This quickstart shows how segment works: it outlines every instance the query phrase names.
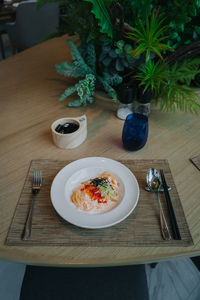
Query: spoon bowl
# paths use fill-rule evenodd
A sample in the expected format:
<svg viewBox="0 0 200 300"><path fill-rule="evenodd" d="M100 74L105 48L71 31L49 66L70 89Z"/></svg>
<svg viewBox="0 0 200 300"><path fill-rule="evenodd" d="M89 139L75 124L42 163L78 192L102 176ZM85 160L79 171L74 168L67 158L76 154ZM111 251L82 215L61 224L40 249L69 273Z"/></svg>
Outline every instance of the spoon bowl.
<svg viewBox="0 0 200 300"><path fill-rule="evenodd" d="M146 181L147 185L151 191L156 191L156 193L159 189L161 184L160 177L159 173L158 172L155 168L150 168L147 172L146 177Z"/></svg>
<svg viewBox="0 0 200 300"><path fill-rule="evenodd" d="M162 182L161 184L158 191L161 193L165 192L164 191L164 187L163 189ZM146 185L144 189L149 192L152 192L152 190L150 190L150 188ZM168 186L167 189L168 187L168 191L172 190L170 189L172 188Z"/></svg>

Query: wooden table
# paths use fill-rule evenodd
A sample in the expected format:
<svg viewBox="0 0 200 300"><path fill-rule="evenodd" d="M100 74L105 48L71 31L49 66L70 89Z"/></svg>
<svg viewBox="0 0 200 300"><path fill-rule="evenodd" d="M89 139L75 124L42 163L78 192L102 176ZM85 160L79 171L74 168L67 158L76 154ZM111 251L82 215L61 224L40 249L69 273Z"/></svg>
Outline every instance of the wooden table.
<svg viewBox="0 0 200 300"><path fill-rule="evenodd" d="M81 266L137 264L187 256L195 256L200 255L200 171L190 162L189 158L194 157L200 154L200 117L189 114L178 113L168 113L160 112L157 108L152 107L149 122L150 129L148 141L144 148L136 152L127 152L122 147L121 137L123 122L116 117L116 105L110 100L106 100L102 97L97 97L95 103L85 108L68 108L65 102L58 102L59 96L73 80L56 74L55 64L70 59L69 51L65 37L53 39L18 54L0 63L0 97L1 101L0 134L0 155L1 159L0 180L0 258L40 265ZM21 192L31 159L45 159L74 160L89 156L102 156L114 159L168 159L186 217L194 242L194 246L185 247L83 247L33 246L29 247L15 246L6 246L5 241L15 208ZM64 117L74 117L86 114L88 121L88 138L81 146L72 150L63 150L56 147L52 141L50 126L54 120Z"/></svg>

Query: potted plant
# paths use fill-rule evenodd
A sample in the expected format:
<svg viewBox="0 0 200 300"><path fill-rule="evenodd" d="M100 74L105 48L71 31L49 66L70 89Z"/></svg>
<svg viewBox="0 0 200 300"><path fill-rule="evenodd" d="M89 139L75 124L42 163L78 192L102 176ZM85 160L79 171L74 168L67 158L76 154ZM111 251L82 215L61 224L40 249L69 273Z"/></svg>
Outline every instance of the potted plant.
<svg viewBox="0 0 200 300"><path fill-rule="evenodd" d="M91 104L94 100L95 91L100 87L104 89L110 98L117 102L119 94L118 90L121 84L137 81L138 90L136 98L141 101L148 92L148 96L152 95L160 105L161 109L173 110L177 108L186 111L196 112L200 110L197 95L190 87L191 80L198 81L199 68L200 64L194 57L199 53L200 45L197 41L200 37L200 28L196 22L200 12L200 5L197 0L193 0L182 5L171 0L160 3L156 11L155 7L159 4L154 0L138 2L134 1L121 0L117 2L113 0L73 0L63 0L64 14L58 34L78 35L79 43L74 44L73 41L68 41L71 51L73 63L63 62L56 65L57 72L62 75L75 77L78 81L73 87L66 89L60 98L61 102L73 93L77 94L79 99L69 102L68 106L77 106ZM172 65L169 58L172 50L178 51L180 46L183 60ZM189 60L184 58L182 48L195 41L194 48L190 51L194 56ZM187 64L184 73L184 79L176 80L174 74L178 72L180 68L184 68L183 61ZM38 0L40 6L48 0ZM191 72L189 65L195 65L195 69ZM167 89L170 89L170 100L167 94ZM168 10L169 14L164 13Z"/></svg>
<svg viewBox="0 0 200 300"><path fill-rule="evenodd" d="M189 111L195 113L197 113L200 108L198 100L198 95L189 87L191 82L200 72L199 68L200 64L200 58L192 59L177 63L173 65L169 63L168 59L163 59L162 51L171 50L171 48L167 45L162 43L167 37L163 35L167 30L168 26L162 26L163 20L159 20L158 15L153 13L149 20L147 17L145 27L140 20L140 28L132 28L132 32L128 33L128 38L136 42L136 47L132 52L135 57L145 55L144 61L137 69L134 73L134 77L138 82L138 91L134 111L149 115L150 105L152 97L161 102L161 109L164 109L174 111L178 108L182 111Z"/></svg>
<svg viewBox="0 0 200 300"><path fill-rule="evenodd" d="M158 14L154 11L150 18L146 17L146 21L144 25L140 19L139 22L139 27L137 28L130 27L131 31L127 33L127 38L135 42L135 48L131 52L133 56L136 60L136 69L133 76L137 82L138 90L135 102L134 109L135 112L143 113L147 115L149 114L150 107L150 103L152 98L152 91L155 85L155 81L158 85L162 81L165 75L165 72L159 64L159 60L163 60L162 52L171 49L168 45L163 43L167 36L164 35L168 28L167 25L163 26L164 19L159 19ZM157 62L155 63L155 59Z"/></svg>

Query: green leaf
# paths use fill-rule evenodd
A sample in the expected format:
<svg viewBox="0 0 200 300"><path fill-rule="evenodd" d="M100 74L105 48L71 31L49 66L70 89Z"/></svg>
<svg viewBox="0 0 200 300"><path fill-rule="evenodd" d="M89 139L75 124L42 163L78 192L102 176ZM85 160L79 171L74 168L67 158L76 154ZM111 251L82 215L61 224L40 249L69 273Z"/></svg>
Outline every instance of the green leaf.
<svg viewBox="0 0 200 300"><path fill-rule="evenodd" d="M57 64L55 65L56 67L57 73L63 75L67 77L83 77L85 76L85 72L80 68L77 66L73 64L71 64L67 62L62 62L61 64Z"/></svg>
<svg viewBox="0 0 200 300"><path fill-rule="evenodd" d="M178 37L178 33L177 32L173 32L170 36L171 39L176 39Z"/></svg>
<svg viewBox="0 0 200 300"><path fill-rule="evenodd" d="M78 100L74 100L68 103L68 106L71 107L77 107L81 106L82 102L81 99L76 99Z"/></svg>
<svg viewBox="0 0 200 300"><path fill-rule="evenodd" d="M66 89L59 99L59 101L61 101L65 100L65 99L76 91L76 85L73 87L69 87L71 88Z"/></svg>
<svg viewBox="0 0 200 300"><path fill-rule="evenodd" d="M124 41L123 40L119 40L119 42L118 40L116 44L119 49L123 49L124 45Z"/></svg>
<svg viewBox="0 0 200 300"><path fill-rule="evenodd" d="M100 30L101 32L106 34L111 38L113 38L113 28L108 12L106 8L103 0L83 0L89 2L90 2L93 4L93 8L91 11L95 16L98 21L98 25L100 26L101 30Z"/></svg>
<svg viewBox="0 0 200 300"><path fill-rule="evenodd" d="M115 50L110 50L109 52L109 56L112 58L116 58L117 56L117 52L116 54Z"/></svg>
<svg viewBox="0 0 200 300"><path fill-rule="evenodd" d="M124 51L129 54L132 49L132 46L128 44L127 43L124 47Z"/></svg>
<svg viewBox="0 0 200 300"><path fill-rule="evenodd" d="M96 55L95 48L93 44L89 43L87 46L87 51L86 62L90 68L91 68L94 73L96 72Z"/></svg>
<svg viewBox="0 0 200 300"><path fill-rule="evenodd" d="M92 73L92 71L90 67L86 64L84 60L76 46L72 40L67 40L68 43L71 49L71 51L70 52L72 57L74 61L73 65L78 66L78 67L83 69L85 73L85 74L90 73Z"/></svg>
<svg viewBox="0 0 200 300"><path fill-rule="evenodd" d="M115 49L115 53L118 54L124 53L123 52L123 50L121 49Z"/></svg>
<svg viewBox="0 0 200 300"><path fill-rule="evenodd" d="M128 60L129 61L133 59L131 54L127 54L126 57Z"/></svg>
<svg viewBox="0 0 200 300"><path fill-rule="evenodd" d="M115 65L116 70L119 71L119 72L124 70L124 68L120 60L118 59L117 58Z"/></svg>
<svg viewBox="0 0 200 300"><path fill-rule="evenodd" d="M184 25L183 22L180 26L181 31L184 32Z"/></svg>
<svg viewBox="0 0 200 300"><path fill-rule="evenodd" d="M117 74L111 75L109 73L105 72L104 71L103 76L104 80L110 85L112 86L116 86L122 83L123 79L122 77Z"/></svg>

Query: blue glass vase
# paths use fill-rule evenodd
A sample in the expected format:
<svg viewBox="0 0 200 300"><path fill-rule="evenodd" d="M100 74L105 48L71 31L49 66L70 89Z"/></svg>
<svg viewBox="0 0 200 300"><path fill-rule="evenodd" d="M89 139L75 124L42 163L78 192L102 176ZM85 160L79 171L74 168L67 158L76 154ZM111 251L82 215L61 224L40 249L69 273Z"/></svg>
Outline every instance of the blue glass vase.
<svg viewBox="0 0 200 300"><path fill-rule="evenodd" d="M125 121L122 134L122 139L123 145L125 149L131 151L135 151L141 149L146 143L148 136L148 117L145 115L137 113L133 113L128 115Z"/></svg>

